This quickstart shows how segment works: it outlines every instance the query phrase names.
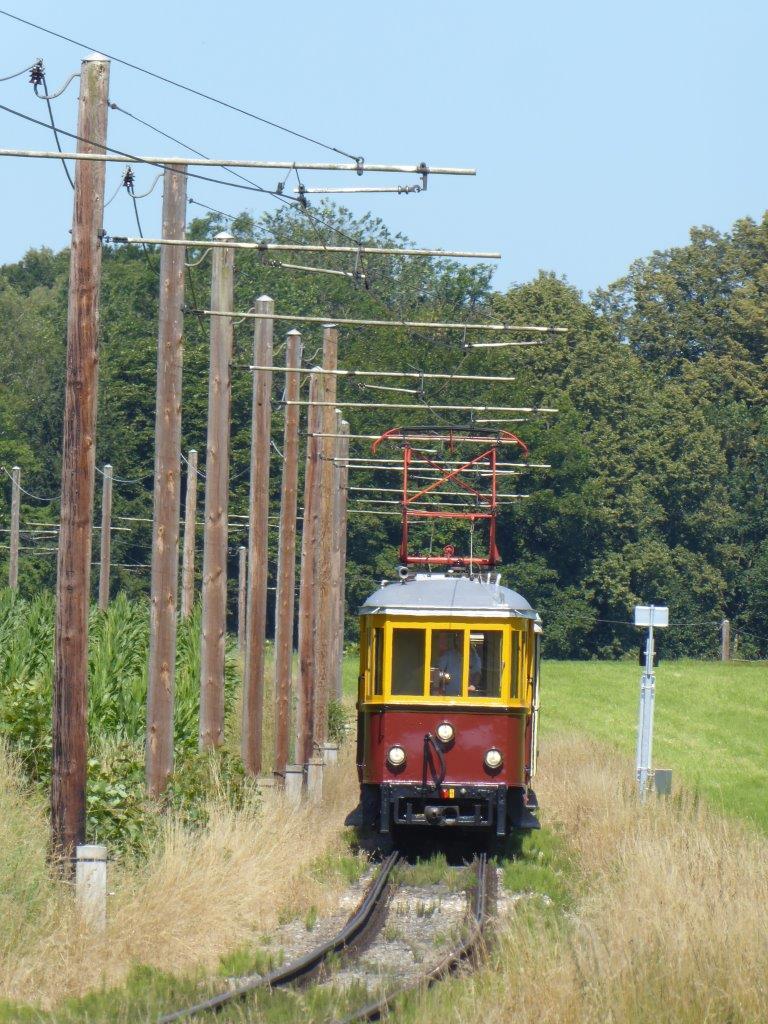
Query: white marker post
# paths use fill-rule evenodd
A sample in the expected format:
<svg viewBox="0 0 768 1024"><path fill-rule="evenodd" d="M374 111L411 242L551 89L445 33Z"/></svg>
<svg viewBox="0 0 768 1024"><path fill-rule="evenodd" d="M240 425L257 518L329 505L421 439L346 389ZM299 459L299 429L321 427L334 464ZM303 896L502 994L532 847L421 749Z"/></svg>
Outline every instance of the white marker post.
<svg viewBox="0 0 768 1024"><path fill-rule="evenodd" d="M638 789L641 802L645 799L649 779L652 775L652 755L653 721L655 694L654 653L653 627L664 628L669 626L668 607L648 606L634 606L634 622L636 626L644 626L648 629L645 653L645 663L641 681L636 761Z"/></svg>
<svg viewBox="0 0 768 1024"><path fill-rule="evenodd" d="M107 848L102 845L79 845L76 849L76 874L75 887L77 904L81 914L89 929L98 932L103 932L106 926L107 864Z"/></svg>

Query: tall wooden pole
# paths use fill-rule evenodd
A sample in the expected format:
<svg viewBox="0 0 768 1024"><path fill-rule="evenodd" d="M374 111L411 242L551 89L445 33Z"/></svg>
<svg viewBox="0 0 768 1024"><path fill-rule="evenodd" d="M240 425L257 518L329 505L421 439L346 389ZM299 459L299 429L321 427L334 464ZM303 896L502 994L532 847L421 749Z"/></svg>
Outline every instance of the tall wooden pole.
<svg viewBox="0 0 768 1024"><path fill-rule="evenodd" d="M173 748L178 576L179 568L179 529L181 462L181 419L183 351L184 251L172 246L161 246L156 408L154 484L150 618L150 641L147 702L146 781L150 795L157 796L164 790L173 768ZM183 238L185 234L187 177L183 168L164 171L162 222L164 238Z"/></svg>
<svg viewBox="0 0 768 1024"><path fill-rule="evenodd" d="M334 485L334 564L333 573L335 612L333 631L333 647L331 691L337 701L341 701L343 694L342 677L344 645L345 599L348 482L349 424L338 414L336 431L340 436L337 440L337 461Z"/></svg>
<svg viewBox="0 0 768 1024"><path fill-rule="evenodd" d="M190 449L187 458L187 469L182 566L182 581L181 618L187 618L191 613L194 602L194 579L195 569L196 531L198 466L198 452L194 449Z"/></svg>
<svg viewBox="0 0 768 1024"><path fill-rule="evenodd" d="M227 550L231 381L231 363L233 344L232 317L211 317L208 423L205 488L205 509L202 599L201 687L199 740L201 749L217 747L222 743L224 732L224 679L227 590ZM212 259L211 309L218 311L231 311L233 307L234 250L230 248L213 248ZM217 240L231 240L234 236L224 232L216 236Z"/></svg>
<svg viewBox="0 0 768 1024"><path fill-rule="evenodd" d="M10 534L9 541L9 575L8 584L10 589L14 590L18 589L19 542L20 524L20 467L14 465L12 469Z"/></svg>
<svg viewBox="0 0 768 1024"><path fill-rule="evenodd" d="M107 610L109 605L111 549L112 486L113 482L113 467L109 464L104 464L102 475L101 539L100 544L100 569L99 576L98 609L103 612Z"/></svg>
<svg viewBox="0 0 768 1024"><path fill-rule="evenodd" d="M327 739L328 711L332 672L331 664L333 647L332 638L334 626L333 535L334 531L333 512L334 457L336 452L336 439L331 436L335 433L336 413L333 404L336 400L336 375L324 373L321 377L321 399L323 403L320 419L322 436L320 447L316 586L317 586L314 666L315 670L313 730L313 744L316 752L321 752ZM338 331L336 327L329 325L323 329L323 369L334 371L337 367Z"/></svg>
<svg viewBox="0 0 768 1024"><path fill-rule="evenodd" d="M85 800L87 761L87 701L88 627L95 463L95 438L98 373L99 290L101 275L105 163L78 160L75 170L74 208L71 244L64 418L63 425L61 505L57 571L53 693L51 818L53 855L64 862L85 839ZM109 60L94 53L82 62L77 131L79 152L102 152L106 141L108 105Z"/></svg>
<svg viewBox="0 0 768 1024"><path fill-rule="evenodd" d="M251 450L247 603L242 733L242 754L245 770L255 776L261 771L262 759L264 685L264 647L265 643L268 569L269 476L271 437L271 401L272 371L254 371L253 377ZM254 365L271 367L273 355L273 322L270 318L255 321L253 352ZM274 313L274 302L269 296L261 296L256 302L256 312Z"/></svg>
<svg viewBox="0 0 768 1024"><path fill-rule="evenodd" d="M285 409L281 495L279 530L276 600L275 605L275 740L274 773L282 779L290 756L290 740L295 590L296 527L298 479L299 406L286 404ZM297 371L301 365L302 351L301 333L293 329L287 334L286 349L285 403L295 402L299 398L300 375Z"/></svg>
<svg viewBox="0 0 768 1024"><path fill-rule="evenodd" d="M316 435L320 432L322 407L316 404L320 400L322 384L319 373L311 373L309 383L309 403L307 417L307 432L302 529L299 605L299 680L296 731L296 764L307 764L313 753L314 714L316 603L316 581L319 491L320 440Z"/></svg>
<svg viewBox="0 0 768 1024"><path fill-rule="evenodd" d="M246 546L240 546L238 550L238 650L241 658L245 659L246 643L247 592L247 580L248 576L247 565L247 558L248 550Z"/></svg>

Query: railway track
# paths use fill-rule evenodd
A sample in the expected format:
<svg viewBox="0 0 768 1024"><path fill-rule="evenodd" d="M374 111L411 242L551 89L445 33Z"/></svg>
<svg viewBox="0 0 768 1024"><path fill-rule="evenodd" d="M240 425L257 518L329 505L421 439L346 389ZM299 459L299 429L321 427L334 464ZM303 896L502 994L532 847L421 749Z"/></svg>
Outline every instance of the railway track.
<svg viewBox="0 0 768 1024"><path fill-rule="evenodd" d="M480 960L485 947L484 928L490 914L495 880L495 873L488 863L486 854L482 854L475 861L475 886L470 911L465 922L465 926L457 942L434 964L425 969L416 980L393 986L356 1010L332 1022L332 1024L352 1024L356 1022L378 1020L387 1013L398 1000L407 993L424 988L445 977L463 964Z"/></svg>
<svg viewBox="0 0 768 1024"><path fill-rule="evenodd" d="M215 1012L236 1004L259 990L275 989L296 983L304 983L321 973L330 958L342 953L360 952L379 933L394 891L393 873L400 859L396 852L386 857L358 906L340 930L332 937L291 962L263 975L254 975L241 981L236 987L190 1006L169 1012L159 1018L158 1024L172 1024L190 1019L201 1014ZM351 1024L356 1021L376 1020L385 1014L396 1000L406 993L431 984L444 977L463 963L480 956L484 944L483 929L489 915L494 873L488 865L486 856L482 855L474 862L475 880L470 909L465 916L459 937L446 953L412 979L389 986L353 1012L337 1020L333 1024ZM362 979L374 989L380 984L381 978L371 973ZM334 978L331 974L326 981L333 985Z"/></svg>
<svg viewBox="0 0 768 1024"><path fill-rule="evenodd" d="M158 1024L167 1024L188 1019L203 1013L221 1010L226 1006L233 1004L259 989L277 988L310 978L330 956L355 947L363 942L377 926L385 910L392 888L392 873L400 857L395 851L385 859L361 902L340 931L327 941L317 946L301 957L264 975L255 975L243 981L236 987L192 1006L167 1013L158 1019Z"/></svg>

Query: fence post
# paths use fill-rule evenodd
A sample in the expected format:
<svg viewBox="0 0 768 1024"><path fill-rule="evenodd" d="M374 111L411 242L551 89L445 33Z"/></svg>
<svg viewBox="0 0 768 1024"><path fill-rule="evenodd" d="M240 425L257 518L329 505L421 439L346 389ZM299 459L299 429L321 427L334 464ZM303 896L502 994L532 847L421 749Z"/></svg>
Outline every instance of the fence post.
<svg viewBox="0 0 768 1024"><path fill-rule="evenodd" d="M730 646L730 621L724 618L721 623L721 662L729 661L731 657Z"/></svg>

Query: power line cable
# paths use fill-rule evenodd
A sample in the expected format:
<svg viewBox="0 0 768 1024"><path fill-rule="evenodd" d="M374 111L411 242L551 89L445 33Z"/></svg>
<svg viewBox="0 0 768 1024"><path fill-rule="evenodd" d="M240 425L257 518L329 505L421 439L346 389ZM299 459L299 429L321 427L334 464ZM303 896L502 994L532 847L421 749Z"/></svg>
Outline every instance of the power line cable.
<svg viewBox="0 0 768 1024"><path fill-rule="evenodd" d="M9 81L15 78L25 74L33 69L40 61L39 59L31 65L26 67L19 71L12 74L6 76L0 77L0 82L4 82Z"/></svg>
<svg viewBox="0 0 768 1024"><path fill-rule="evenodd" d="M19 491L32 498L39 501L49 503L58 501L60 496L44 497L36 495L25 489L19 484ZM0 468L11 481L13 481L13 477L4 466L0 466Z"/></svg>
<svg viewBox="0 0 768 1024"><path fill-rule="evenodd" d="M103 51L41 25L20 17L7 11L0 9L0 14L18 22L92 52L97 51L109 59L158 80L284 132L327 150L349 158L359 165L359 173L363 172L364 157L356 156L340 148L328 144L256 114L250 111L208 94L191 86L181 83L143 67Z"/></svg>
<svg viewBox="0 0 768 1024"><path fill-rule="evenodd" d="M40 99L45 100L49 116L50 124L54 137L57 149L59 153L63 152L59 137L59 133L56 126L51 103L51 97L48 93L48 89L41 60L32 67L30 79L36 96ZM70 185L74 190L74 182L65 160L62 158L61 162ZM38 93L39 84L43 85L44 93L42 96Z"/></svg>
<svg viewBox="0 0 768 1024"><path fill-rule="evenodd" d="M152 476L148 475L142 478L135 478L131 479L121 478L113 475L111 478L114 482L125 484L142 484L154 478ZM102 469L97 466L95 468L98 473L103 476L105 475Z"/></svg>

